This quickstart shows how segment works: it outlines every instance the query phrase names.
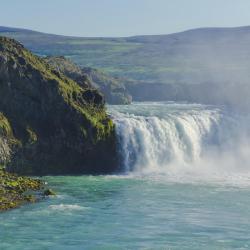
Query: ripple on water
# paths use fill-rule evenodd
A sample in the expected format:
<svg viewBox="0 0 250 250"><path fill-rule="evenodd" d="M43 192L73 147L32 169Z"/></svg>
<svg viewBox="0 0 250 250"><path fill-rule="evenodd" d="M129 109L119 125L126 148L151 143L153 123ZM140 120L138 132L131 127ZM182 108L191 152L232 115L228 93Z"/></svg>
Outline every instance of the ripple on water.
<svg viewBox="0 0 250 250"><path fill-rule="evenodd" d="M75 204L60 204L56 205L51 205L50 204L49 209L59 211L80 211L88 209L89 208L85 207Z"/></svg>

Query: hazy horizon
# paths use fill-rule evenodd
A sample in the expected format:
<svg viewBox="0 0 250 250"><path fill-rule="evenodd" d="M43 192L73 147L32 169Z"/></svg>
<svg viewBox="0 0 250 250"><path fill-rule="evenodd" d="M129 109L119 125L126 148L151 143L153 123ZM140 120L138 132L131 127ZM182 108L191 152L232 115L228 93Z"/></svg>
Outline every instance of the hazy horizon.
<svg viewBox="0 0 250 250"><path fill-rule="evenodd" d="M82 37L125 37L139 35L155 35L176 33L187 30L205 27L231 27L250 26L250 20L249 13L250 2L246 0L240 0L236 2L232 0L224 0L218 1L214 0L206 1L191 0L187 2L180 0L174 2L169 0L139 0L135 1L129 0L125 2L121 0L106 0L104 3L96 0L74 0L70 2L66 0L56 0L52 2L47 0L40 2L36 2L28 0L24 3L16 0L1 3L2 11L0 18L0 26L23 28L51 34Z"/></svg>
<svg viewBox="0 0 250 250"><path fill-rule="evenodd" d="M167 33L149 34L138 34L126 36L86 36L70 35L54 33L41 31L40 30L32 29L24 27L9 26L1 25L0 23L0 27L2 27L12 29L18 29L32 31L51 35L75 37L76 38L122 38L138 36L154 36L169 35L176 34L188 31L204 29L230 29L245 28L249 27L250 29L250 23L249 25L237 26L227 26L229 27L223 26L212 26L196 27L183 30L175 31L177 32Z"/></svg>

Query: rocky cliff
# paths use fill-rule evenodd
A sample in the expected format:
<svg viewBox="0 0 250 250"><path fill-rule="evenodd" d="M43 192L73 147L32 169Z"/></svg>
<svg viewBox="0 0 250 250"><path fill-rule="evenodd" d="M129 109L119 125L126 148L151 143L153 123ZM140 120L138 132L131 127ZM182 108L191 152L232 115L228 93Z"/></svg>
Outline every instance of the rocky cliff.
<svg viewBox="0 0 250 250"><path fill-rule="evenodd" d="M75 81L81 86L86 86L98 89L104 96L105 100L110 104L127 104L131 103L132 99L131 95L127 91L123 83L122 79L115 78L106 74L100 70L95 69L90 67L85 67L81 68L68 59L62 56L50 56L45 58L44 58L54 69L62 73Z"/></svg>
<svg viewBox="0 0 250 250"><path fill-rule="evenodd" d="M87 82L80 85L53 68L42 59L34 55L17 42L11 39L0 37L0 139L0 161L8 165L9 170L24 174L34 174L38 175L51 174L105 173L113 171L116 165L115 128L112 122L106 113L103 96L96 90L88 88Z"/></svg>
<svg viewBox="0 0 250 250"><path fill-rule="evenodd" d="M101 91L104 95L106 99L109 104L130 104L132 101L132 97L126 89L122 79L112 77L103 72L103 71L89 67L84 67L83 69L82 67L82 72L87 75L90 80L91 85Z"/></svg>

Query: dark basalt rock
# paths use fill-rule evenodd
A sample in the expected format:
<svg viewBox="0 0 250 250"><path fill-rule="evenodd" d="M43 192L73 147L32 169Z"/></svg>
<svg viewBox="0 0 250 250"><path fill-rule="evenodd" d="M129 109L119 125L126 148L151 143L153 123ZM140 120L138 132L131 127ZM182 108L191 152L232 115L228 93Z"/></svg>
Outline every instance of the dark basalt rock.
<svg viewBox="0 0 250 250"><path fill-rule="evenodd" d="M11 39L0 37L0 111L3 117L2 124L8 124L9 133L1 136L3 148L9 148L8 155L2 160L8 167L9 171L32 175L61 174L89 174L110 173L117 167L115 126L106 113L103 96L95 89L89 89L88 83L80 85L53 68L42 59L34 55L17 42Z"/></svg>
<svg viewBox="0 0 250 250"><path fill-rule="evenodd" d="M54 196L57 194L51 189L46 189L45 191L44 189L43 195L46 196Z"/></svg>

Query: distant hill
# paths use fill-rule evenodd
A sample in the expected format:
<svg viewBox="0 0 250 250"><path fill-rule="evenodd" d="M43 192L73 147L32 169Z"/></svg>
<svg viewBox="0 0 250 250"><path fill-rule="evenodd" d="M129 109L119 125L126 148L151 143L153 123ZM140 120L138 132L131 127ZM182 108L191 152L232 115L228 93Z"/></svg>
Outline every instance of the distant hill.
<svg viewBox="0 0 250 250"><path fill-rule="evenodd" d="M123 77L133 80L125 85L135 100L173 100L171 99L183 100L190 99L195 101L200 100L207 102L214 102L231 103L231 97L235 92L239 83L243 86L244 91L244 95L249 84L250 74L250 27L226 28L201 28L168 35L140 36L121 38L87 38L60 36L20 29L0 27L0 35L12 37L18 40L38 55L62 55L70 59L82 67L92 67L97 68L116 77ZM186 92L191 93L191 98L182 93L184 85L187 90ZM155 91L157 88L160 96ZM207 93L208 89L211 93Z"/></svg>
<svg viewBox="0 0 250 250"><path fill-rule="evenodd" d="M229 80L233 74L247 71L250 64L250 27L228 28L208 28L198 29L167 35L143 36L139 36L123 38L89 38L71 37L48 34L22 29L0 27L0 35L12 37L18 40L34 52L38 54L47 55L63 55L71 59L81 66L98 68L117 76L127 77L135 79L166 83L202 81L205 76L207 80L212 80L211 71L217 78L223 78L218 71L223 69L223 73L228 73Z"/></svg>

